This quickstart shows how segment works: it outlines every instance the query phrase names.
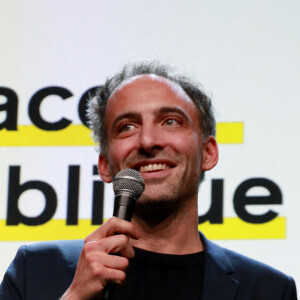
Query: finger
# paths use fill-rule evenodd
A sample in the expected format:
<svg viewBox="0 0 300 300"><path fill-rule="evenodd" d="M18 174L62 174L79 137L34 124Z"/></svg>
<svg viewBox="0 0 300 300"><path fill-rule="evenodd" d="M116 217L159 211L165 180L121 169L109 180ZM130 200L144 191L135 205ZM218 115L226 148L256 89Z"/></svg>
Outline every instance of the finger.
<svg viewBox="0 0 300 300"><path fill-rule="evenodd" d="M104 265L98 262L99 263L95 263L91 266L90 273L90 277L92 281L96 281L101 282L103 286L104 285L109 281L124 281L126 277L125 271L124 270L116 269L104 266Z"/></svg>
<svg viewBox="0 0 300 300"><path fill-rule="evenodd" d="M109 253L118 253L122 254L120 255L129 259L133 258L135 254L135 252L132 246L130 245L128 236L123 235L116 235L108 238L111 242L106 249Z"/></svg>
<svg viewBox="0 0 300 300"><path fill-rule="evenodd" d="M123 220L114 217L112 218L111 218L106 222L102 225L95 231L86 238L85 243L89 242L90 241L102 239L106 237L111 236L118 233L121 234L125 234L134 239L138 239L141 237L140 236L135 227L133 224L127 221Z"/></svg>
<svg viewBox="0 0 300 300"><path fill-rule="evenodd" d="M109 258L105 258L104 261L103 265L107 268L116 269L122 271L126 271L129 265L129 260L126 258L121 256L113 255L106 255L110 257Z"/></svg>
<svg viewBox="0 0 300 300"><path fill-rule="evenodd" d="M88 256L87 260L92 270L94 270L93 272L99 268L101 269L102 266L109 268L116 269L123 271L124 271L128 268L129 264L129 260L128 258L116 255L111 255L103 252L101 253L97 253L92 256Z"/></svg>
<svg viewBox="0 0 300 300"><path fill-rule="evenodd" d="M135 253L133 247L130 245L128 237L122 234L117 234L119 235L115 235L99 240L86 242L84 246L82 251L86 256L97 255L103 253L111 253L115 254L116 253L120 253L122 257L123 256L129 259L134 257Z"/></svg>
<svg viewBox="0 0 300 300"><path fill-rule="evenodd" d="M105 268L104 275L103 273L106 282L110 282L121 283L126 279L126 273L124 271L110 268Z"/></svg>
<svg viewBox="0 0 300 300"><path fill-rule="evenodd" d="M105 237L113 235L117 233L120 234L124 234L134 239L139 239L140 235L137 231L133 223L114 217L113 217L103 224L103 232L105 235Z"/></svg>

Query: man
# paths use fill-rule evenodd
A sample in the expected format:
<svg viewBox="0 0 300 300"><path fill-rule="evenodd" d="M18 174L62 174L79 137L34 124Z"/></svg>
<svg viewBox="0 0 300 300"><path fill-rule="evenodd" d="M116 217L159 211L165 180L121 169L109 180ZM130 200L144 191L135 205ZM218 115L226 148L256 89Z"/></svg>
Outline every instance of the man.
<svg viewBox="0 0 300 300"><path fill-rule="evenodd" d="M215 138L215 123L210 100L195 83L184 77L174 73L167 67L154 62L142 62L125 66L123 71L111 78L90 102L88 113L95 138L101 145L98 167L101 178L108 184L121 169L131 168L140 172L145 182L145 191L137 201L132 223L112 217L85 239L84 243L77 241L39 244L20 249L15 259L4 278L0 291L0 299L57 299L101 299L106 298L108 288L110 299L200 299L204 300L249 299L297 299L295 284L292 278L262 264L215 245L198 233L198 187L204 176L204 172L213 168L218 162L218 150Z"/></svg>

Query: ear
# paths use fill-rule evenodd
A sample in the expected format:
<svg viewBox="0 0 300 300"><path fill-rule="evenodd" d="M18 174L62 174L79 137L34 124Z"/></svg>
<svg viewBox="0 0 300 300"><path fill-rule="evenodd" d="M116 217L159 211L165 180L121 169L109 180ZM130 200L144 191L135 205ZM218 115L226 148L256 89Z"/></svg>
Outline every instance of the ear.
<svg viewBox="0 0 300 300"><path fill-rule="evenodd" d="M100 154L98 160L98 168L100 176L104 182L108 183L112 182L112 177L110 168L107 157L103 155Z"/></svg>
<svg viewBox="0 0 300 300"><path fill-rule="evenodd" d="M217 143L214 137L212 136L210 136L205 142L203 146L202 155L202 162L201 166L203 171L206 171L211 169L217 165L218 159L219 156Z"/></svg>

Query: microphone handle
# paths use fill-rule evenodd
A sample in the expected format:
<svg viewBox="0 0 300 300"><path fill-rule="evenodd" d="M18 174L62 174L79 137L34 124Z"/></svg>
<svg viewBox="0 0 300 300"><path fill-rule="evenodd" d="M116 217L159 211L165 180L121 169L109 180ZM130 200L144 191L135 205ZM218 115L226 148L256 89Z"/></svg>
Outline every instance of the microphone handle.
<svg viewBox="0 0 300 300"><path fill-rule="evenodd" d="M134 195L130 193L125 191L120 191L122 192L115 195L114 207L113 216L122 219L122 220L131 221L135 204L136 201ZM111 296L112 293L114 289L114 284L109 283L104 290L103 294L103 298L104 300L108 300Z"/></svg>
<svg viewBox="0 0 300 300"><path fill-rule="evenodd" d="M113 216L117 217L123 220L125 220L130 222L132 218L133 213L136 200L135 199L134 195L126 191L122 191L122 192L115 195L115 199L114 206Z"/></svg>

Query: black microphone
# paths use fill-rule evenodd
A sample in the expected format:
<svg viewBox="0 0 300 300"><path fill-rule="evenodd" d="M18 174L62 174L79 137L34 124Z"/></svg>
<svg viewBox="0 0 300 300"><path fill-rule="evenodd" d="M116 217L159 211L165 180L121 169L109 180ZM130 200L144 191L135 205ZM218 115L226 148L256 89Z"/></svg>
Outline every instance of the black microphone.
<svg viewBox="0 0 300 300"><path fill-rule="evenodd" d="M124 169L117 173L117 174L113 180L113 188L115 195L114 207L113 216L117 217L124 220L131 221L135 205L136 200L140 197L143 192L145 187L143 178L139 172L133 169Z"/></svg>
<svg viewBox="0 0 300 300"><path fill-rule="evenodd" d="M115 195L113 216L114 216L127 221L131 221L135 205L136 200L140 197L143 192L145 187L143 178L139 172L133 169L124 169L117 173L117 174L113 180L113 188ZM113 290L114 290L114 285L108 284L104 291L103 299L109 299Z"/></svg>

